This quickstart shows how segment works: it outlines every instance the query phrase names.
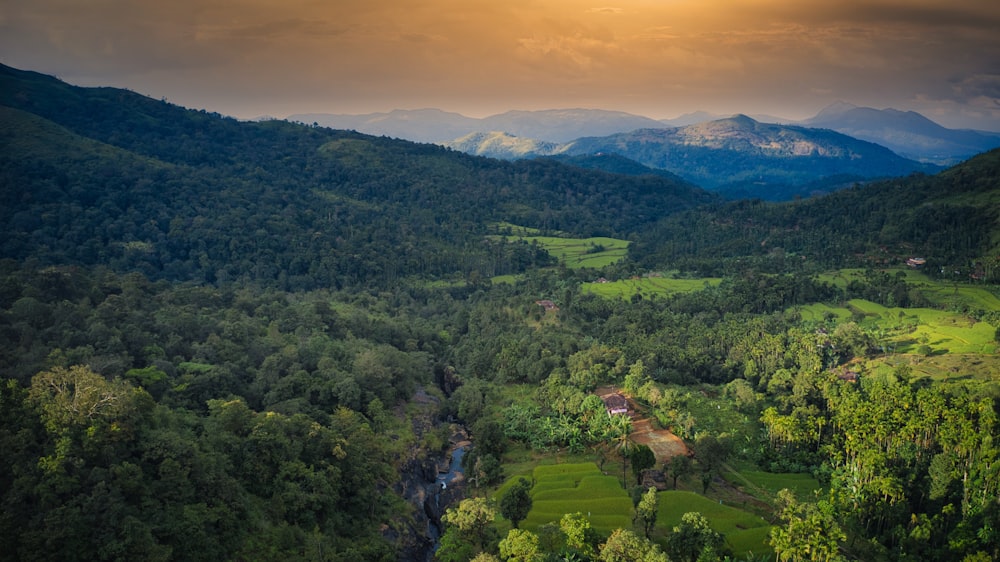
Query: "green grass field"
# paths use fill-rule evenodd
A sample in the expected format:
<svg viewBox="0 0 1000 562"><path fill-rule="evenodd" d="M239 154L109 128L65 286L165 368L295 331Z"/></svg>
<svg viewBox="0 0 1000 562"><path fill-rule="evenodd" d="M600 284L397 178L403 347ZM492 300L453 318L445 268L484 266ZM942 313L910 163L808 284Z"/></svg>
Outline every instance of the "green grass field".
<svg viewBox="0 0 1000 562"><path fill-rule="evenodd" d="M534 506L520 527L536 532L538 527L550 522L557 522L564 514L580 512L587 515L593 528L605 536L616 528L631 528L632 503L630 498L615 476L604 476L593 462L539 466L533 470L535 484L531 492Z"/></svg>
<svg viewBox="0 0 1000 562"><path fill-rule="evenodd" d="M617 262L627 255L629 241L605 237L575 238L519 234L506 236L507 238L537 243L568 268L574 269L585 268L600 268ZM503 235L491 235L492 238L503 238Z"/></svg>
<svg viewBox="0 0 1000 562"><path fill-rule="evenodd" d="M864 323L870 323L890 332L897 332L889 339L896 343L896 353L916 353L924 346L933 354L993 354L997 352L998 345L994 338L996 328L986 322L978 322L966 315L941 310L924 308L890 308L861 299L853 299L847 303L850 311L864 315Z"/></svg>
<svg viewBox="0 0 1000 562"><path fill-rule="evenodd" d="M754 494L753 486L766 492L769 497L759 499L770 502L780 490L786 488L790 490L802 501L813 500L814 491L822 489L817 480L811 474L795 473L772 473L760 471L740 471L738 475L751 483L752 487L745 487L747 492ZM726 477L738 485L744 485L743 479L733 478L728 473Z"/></svg>
<svg viewBox="0 0 1000 562"><path fill-rule="evenodd" d="M680 491L664 491L659 493L657 529L668 530L679 524L684 513L691 512L699 512L704 515L713 529L725 535L730 547L738 557L749 552L758 553L771 551L766 543L770 529L769 523L762 518L735 507L709 499L694 492Z"/></svg>
<svg viewBox="0 0 1000 562"><path fill-rule="evenodd" d="M1000 298L985 287L969 284L935 280L918 270L901 266L887 270L892 275L902 273L908 286L917 291L936 306L947 307L957 307L966 306L972 309L989 310L1000 310ZM850 282L855 280L862 281L864 277L864 269L842 269L817 276L817 280L829 283L842 289L847 287Z"/></svg>
<svg viewBox="0 0 1000 562"><path fill-rule="evenodd" d="M586 516L595 530L605 536L616 528L632 529L632 504L628 493L622 489L617 476L602 474L597 465L591 462L535 466L530 475L522 474L535 481L531 491L533 506L527 517L521 524L521 528L534 532L544 524L559 521L564 514L580 512ZM702 513L714 529L726 535L727 541L737 556L751 552L756 553L768 552L767 541L770 526L764 519L734 506L726 505L693 492L679 491L665 491L659 493L659 511L654 538L661 540L680 522L684 513L695 511ZM512 476L493 496L498 497L518 478Z"/></svg>
<svg viewBox="0 0 1000 562"><path fill-rule="evenodd" d="M644 277L640 278L611 281L604 283L586 283L581 286L582 292L596 295L606 298L630 299L637 294L647 297L655 295L665 295L675 293L687 293L702 290L709 286L716 286L721 282L721 278L685 279L676 279L661 277Z"/></svg>

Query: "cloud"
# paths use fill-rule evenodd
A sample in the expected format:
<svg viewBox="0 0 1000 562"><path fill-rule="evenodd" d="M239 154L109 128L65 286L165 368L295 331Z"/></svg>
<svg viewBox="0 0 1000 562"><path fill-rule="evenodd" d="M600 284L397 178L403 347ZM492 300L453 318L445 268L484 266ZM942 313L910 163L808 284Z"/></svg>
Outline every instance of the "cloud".
<svg viewBox="0 0 1000 562"><path fill-rule="evenodd" d="M380 111L417 104L478 106L504 104L490 109L587 104L636 111L653 108L658 115L704 109L722 112L818 108L836 98L867 104L930 106L931 101L982 113L996 103L1000 55L1000 2L980 0L838 0L620 0L588 6L573 0L470 2L466 0L284 0L176 0L170 3L147 0L5 0L0 6L0 48L6 64L57 74L78 83L116 85L223 112L280 114L279 109L255 109L270 103L299 113L316 110Z"/></svg>
<svg viewBox="0 0 1000 562"><path fill-rule="evenodd" d="M957 99L963 101L980 100L976 103L983 103L983 100L991 100L986 105L996 108L1000 106L1000 74L977 74L965 78L953 85L953 90Z"/></svg>
<svg viewBox="0 0 1000 562"><path fill-rule="evenodd" d="M598 8L592 8L587 10L586 13L607 14L620 14L624 12L623 8L613 7L600 7Z"/></svg>

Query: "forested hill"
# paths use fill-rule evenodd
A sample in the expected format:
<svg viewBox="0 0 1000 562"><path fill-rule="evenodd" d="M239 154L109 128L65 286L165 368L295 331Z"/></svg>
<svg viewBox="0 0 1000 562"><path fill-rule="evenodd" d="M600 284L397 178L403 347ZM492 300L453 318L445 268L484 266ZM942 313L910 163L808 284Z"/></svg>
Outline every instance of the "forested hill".
<svg viewBox="0 0 1000 562"><path fill-rule="evenodd" d="M646 230L631 250L633 256L652 268L665 264L718 273L728 268L745 268L750 263L775 271L810 266L822 268L852 266L876 266L898 264L913 256L926 257L929 272L958 271L963 279L972 274L997 282L1000 233L1000 150L989 151L931 177L920 174L851 188L821 197L780 204L751 200L709 206L672 216Z"/></svg>
<svg viewBox="0 0 1000 562"><path fill-rule="evenodd" d="M580 169L550 161L510 163L472 157L439 147L283 122L242 122L219 115L186 109L120 89L75 87L44 75L0 66L0 221L5 225L0 257L49 263L102 264L171 280L215 281L254 280L294 289L359 284L387 285L407 276L486 276L519 271L547 260L545 253L521 244L487 246L483 237L491 224L502 221L580 235L627 236L671 213L716 200L714 196L683 182L650 176L638 178Z"/></svg>

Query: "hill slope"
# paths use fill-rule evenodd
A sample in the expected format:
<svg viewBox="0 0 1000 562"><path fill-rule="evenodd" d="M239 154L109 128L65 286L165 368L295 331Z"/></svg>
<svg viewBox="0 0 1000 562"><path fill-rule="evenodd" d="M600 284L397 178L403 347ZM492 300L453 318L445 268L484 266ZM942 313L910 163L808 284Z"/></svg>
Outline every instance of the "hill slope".
<svg viewBox="0 0 1000 562"><path fill-rule="evenodd" d="M394 283L406 276L464 276L474 271L488 276L519 271L546 258L525 244L488 245L483 237L490 222L507 222L583 235L624 236L672 212L714 200L712 195L686 184L657 177L631 178L575 168L550 161L511 163L472 157L439 147L277 121L243 122L182 108L117 89L73 87L43 75L2 67L0 71L0 106L4 106L0 158L0 221L4 226L0 257L51 263L103 264L122 269L137 269L153 277L198 281L254 280L292 288Z"/></svg>
<svg viewBox="0 0 1000 562"><path fill-rule="evenodd" d="M804 125L831 129L856 138L880 144L905 157L932 163L948 165L996 147L1000 146L1000 134L992 134L973 131L947 129L916 112L891 109L880 110L840 103L829 106L813 117L803 122Z"/></svg>
<svg viewBox="0 0 1000 562"><path fill-rule="evenodd" d="M777 204L743 201L685 212L665 219L658 226L648 229L630 249L634 256L652 267L683 262L695 269L706 268L717 274L729 266L745 267L752 262L774 269L805 266L824 267L901 265L910 256L926 257L928 273L954 275L963 280L972 275L992 283L1000 279L1000 149L995 149L931 177L922 175L882 181L807 200Z"/></svg>
<svg viewBox="0 0 1000 562"><path fill-rule="evenodd" d="M562 144L542 143L499 133L488 135L470 135L444 145L469 153L511 159L558 155L579 156L610 153L619 155L651 168L666 170L690 182L734 197L755 197L777 200L850 186L853 182L872 178L900 176L920 171L924 172L937 171L938 167L902 158L884 147L829 130L761 123L743 115L676 128L642 129L600 137L584 137Z"/></svg>
<svg viewBox="0 0 1000 562"><path fill-rule="evenodd" d="M584 136L600 136L643 128L664 127L661 122L641 116L615 111L591 109L561 109L530 111L511 111L479 119L433 109L395 110L390 112L361 115L321 114L298 114L289 116L288 120L343 129L349 129L368 134L390 136L420 142L445 142L476 133L502 132L518 137L526 137L548 142L564 142Z"/></svg>

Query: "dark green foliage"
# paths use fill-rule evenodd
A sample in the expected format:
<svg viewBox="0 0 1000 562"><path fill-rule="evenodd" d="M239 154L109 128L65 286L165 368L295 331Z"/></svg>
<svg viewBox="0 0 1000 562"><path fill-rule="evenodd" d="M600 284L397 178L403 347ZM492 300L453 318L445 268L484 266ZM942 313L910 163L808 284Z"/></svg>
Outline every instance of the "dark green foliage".
<svg viewBox="0 0 1000 562"><path fill-rule="evenodd" d="M531 483L523 477L519 477L517 481L511 486L507 488L501 496L499 502L499 513L511 522L512 526L516 529L521 521L526 517L532 506L532 499L530 495Z"/></svg>
<svg viewBox="0 0 1000 562"><path fill-rule="evenodd" d="M276 121L249 123L189 110L120 90L75 88L46 77L4 67L0 69L0 144L9 149L0 152L0 221L5 227L0 256L21 259L31 256L43 263L104 264L120 270L138 270L153 278L216 283L252 281L292 290L360 285L390 287L407 277L489 277L547 264L551 258L523 243L483 242L489 223L503 221L584 235L624 235L675 211L714 199L707 193L680 182L654 177L634 178L587 171L549 161L506 163L468 156L438 147Z"/></svg>
<svg viewBox="0 0 1000 562"><path fill-rule="evenodd" d="M693 464L690 458L684 455L678 455L671 458L669 462L665 463L665 470L669 471L673 484L673 488L677 489L677 480L685 478L693 473Z"/></svg>
<svg viewBox="0 0 1000 562"><path fill-rule="evenodd" d="M641 444L636 444L629 453L629 460L635 481L639 482L642 472L653 467L656 461L655 456L652 451L648 446Z"/></svg>
<svg viewBox="0 0 1000 562"><path fill-rule="evenodd" d="M962 371L945 384L931 383L914 367L844 383L836 375L884 352L885 339L862 318L803 321L793 306L862 297L888 306L927 306L914 284L880 267L909 255L926 255L926 273L995 283L995 199L1000 152L989 153L937 176L878 183L814 200L777 205L754 201L720 204L702 192L662 179L582 171L551 161L503 163L461 155L439 148L279 122L247 123L182 109L120 90L74 88L46 77L0 68L0 409L0 560L282 560L305 559L394 560L403 556L389 538L413 523L395 489L408 462L442 450L443 421L450 415L467 424L475 444L464 457L467 483L479 487L502 482L507 438L540 451L602 449L609 458L645 465L625 426L615 428L592 388L608 384L625 387L663 424L694 443L697 463L678 456L666 467L675 483L699 468L707 489L730 456L774 470L813 471L831 491L825 504L800 502L787 518L834 514L858 559L929 559L997 556L997 393L992 383L970 384ZM614 234L633 240L633 258L598 271L551 267L549 256L530 244L486 241L493 223L503 221L581 235ZM624 278L646 274L646 266L720 274L724 281L698 292L615 301L584 294L579 286L600 276ZM540 531L539 550L593 559L600 540L580 514ZM485 528L463 538L456 526L443 533L440 556L461 559L497 545ZM675 559L720 555L694 519L680 529ZM822 266L863 265L865 273L841 290L814 279ZM523 272L515 283L490 285L490 275ZM554 299L560 311L546 314L534 302ZM996 321L996 311L975 311L976 320ZM620 534L622 547L644 543ZM740 416L745 427L721 427ZM674 215L703 201L713 205Z"/></svg>
<svg viewBox="0 0 1000 562"><path fill-rule="evenodd" d="M968 267L971 260L993 263L997 210L988 193L1000 177L1000 150L994 150L932 177L920 175L859 186L821 197L777 205L753 199L698 209L666 218L656 226L646 230L630 248L630 254L651 268L666 264L712 276L752 268L773 272L803 269L901 264L909 257L927 257L925 271L933 275L951 275L957 270L965 278L974 271ZM992 266L978 272L985 281L996 282L998 271Z"/></svg>

